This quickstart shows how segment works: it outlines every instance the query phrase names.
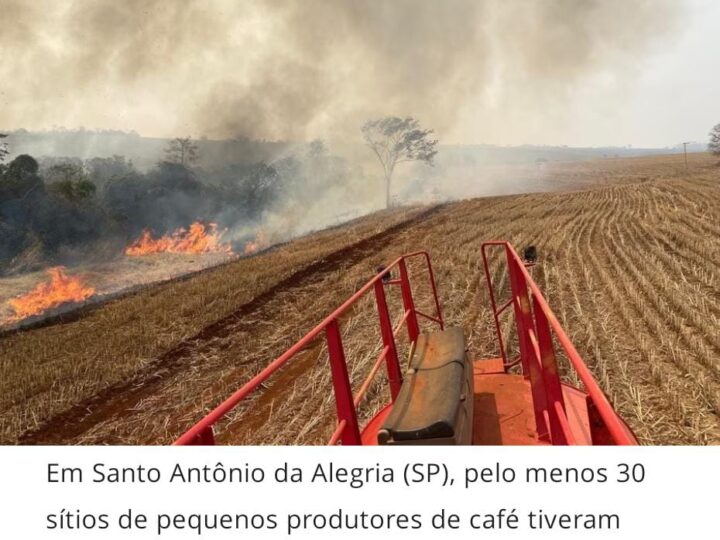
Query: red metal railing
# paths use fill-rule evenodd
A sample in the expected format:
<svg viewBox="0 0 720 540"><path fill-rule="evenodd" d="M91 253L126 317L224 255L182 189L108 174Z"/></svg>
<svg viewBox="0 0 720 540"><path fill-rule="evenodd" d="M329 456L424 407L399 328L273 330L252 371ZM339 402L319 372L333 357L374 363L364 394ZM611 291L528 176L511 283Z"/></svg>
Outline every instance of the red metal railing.
<svg viewBox="0 0 720 540"><path fill-rule="evenodd" d="M617 414L600 388L548 305L523 262L509 242L503 241L483 242L481 249L500 351L506 368L521 362L523 374L530 380L537 430L540 437L555 444L574 444L576 439L567 417L553 339L554 335L584 386L591 418L591 432L594 444L607 442L622 445L638 444L627 427ZM506 255L511 297L498 308L486 252L488 247L503 247ZM519 357L516 361L508 361L499 317L510 306L514 307L515 323L518 341Z"/></svg>
<svg viewBox="0 0 720 540"><path fill-rule="evenodd" d="M418 317L437 323L442 330L444 325L430 258L427 252L421 251L399 257L375 276L317 326L191 428L176 441L174 445L215 445L213 426L321 334L325 332L335 397L338 424L328 444L361 445L360 427L357 416L357 409L384 361L386 366L391 398L394 403L402 383L402 374L395 340L402 327L406 326L410 343L415 343L419 334ZM341 335L339 318L372 289L374 290L383 347L370 372L356 394L353 396ZM406 262L414 257L424 259L437 315L431 316L416 309ZM400 285L403 306L403 315L393 327L386 299L385 285ZM391 271L397 267L400 277L393 279Z"/></svg>

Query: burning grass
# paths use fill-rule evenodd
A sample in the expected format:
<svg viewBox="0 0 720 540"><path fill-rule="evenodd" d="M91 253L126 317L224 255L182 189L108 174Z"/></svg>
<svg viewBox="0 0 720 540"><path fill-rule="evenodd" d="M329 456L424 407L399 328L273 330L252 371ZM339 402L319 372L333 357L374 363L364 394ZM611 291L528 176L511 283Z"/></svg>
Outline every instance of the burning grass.
<svg viewBox="0 0 720 540"><path fill-rule="evenodd" d="M182 228L177 229L171 234L154 239L148 230L144 231L138 239L125 249L125 254L131 256L140 256L158 253L184 253L189 254L212 253L232 253L232 248L230 244L221 242L223 231L218 231L217 224L213 223L206 225L196 221L190 225L188 229Z"/></svg>
<svg viewBox="0 0 720 540"><path fill-rule="evenodd" d="M256 253L268 247L269 243L267 236L261 229L256 235L255 239L247 242L244 247L244 255L251 255Z"/></svg>
<svg viewBox="0 0 720 540"><path fill-rule="evenodd" d="M645 443L720 443L720 344L716 335L720 322L720 242L719 173L711 158L691 156L691 173L687 179L681 155L556 165L551 172L563 187L603 184L585 191L477 199L448 205L418 220L387 230L411 214L396 211L365 218L351 227L326 231L264 254L218 268L181 283L169 283L110 304L73 323L9 336L0 341L0 407L4 442L115 443L168 443L283 351L367 280L376 267L399 254L423 248L431 251L446 322L465 327L470 349L477 358L497 355L479 258L479 243L486 238L505 238L520 246L536 244L541 263L532 271L554 310L613 403ZM334 408L325 345L319 340L254 396L249 407L241 407L219 426L220 442L324 444L333 428ZM341 322L353 385L357 390L377 355L379 337L372 301L364 301ZM367 419L384 401L387 391L382 374L369 392L360 412ZM419 309L432 313L426 289L418 285ZM54 418L34 435L22 433ZM390 296L391 307L397 315L400 299ZM497 280L505 280L497 262L493 267ZM56 415L78 403L65 417ZM107 388L94 400L86 399Z"/></svg>
<svg viewBox="0 0 720 540"><path fill-rule="evenodd" d="M95 294L95 289L85 283L84 279L79 276L69 276L64 267L58 266L47 270L51 280L39 284L28 293L9 300L8 304L13 313L2 323L12 323L36 315L65 304L81 302Z"/></svg>
<svg viewBox="0 0 720 540"><path fill-rule="evenodd" d="M230 244L222 241L223 231L218 231L216 223L205 225L199 222L193 222L188 229L180 228L170 234L155 239L147 230L124 250L126 257L118 258L110 263L98 263L81 266L83 277L67 276L65 267L56 267L45 270L52 277L49 282L40 281L41 277L37 272L9 278L0 279L3 290L0 294L0 331L40 323L48 316L60 315L79 307L78 303L88 300L101 301L126 291L133 290L150 283L165 281L210 267L237 257ZM253 240L247 242L242 252L244 256L253 255L271 246L265 231L259 230Z"/></svg>
<svg viewBox="0 0 720 540"><path fill-rule="evenodd" d="M233 320L238 309L308 266L322 260L330 254L410 218L417 213L418 209L399 209L359 219L345 226L313 234L294 241L289 246L207 270L191 279L166 283L110 302L71 323L0 336L0 442L14 442L29 427L38 427L43 421L108 388L128 380L137 374L141 381L163 355L171 358L202 334L204 328L226 318ZM160 278L170 268L192 268L187 257L158 264L158 257L181 257L171 253L145 258L130 258L113 265L121 276ZM93 268L87 272L105 290L120 288L128 283L102 268ZM11 281L16 289L24 288L25 280L16 278ZM159 361L158 370L163 371L166 367Z"/></svg>

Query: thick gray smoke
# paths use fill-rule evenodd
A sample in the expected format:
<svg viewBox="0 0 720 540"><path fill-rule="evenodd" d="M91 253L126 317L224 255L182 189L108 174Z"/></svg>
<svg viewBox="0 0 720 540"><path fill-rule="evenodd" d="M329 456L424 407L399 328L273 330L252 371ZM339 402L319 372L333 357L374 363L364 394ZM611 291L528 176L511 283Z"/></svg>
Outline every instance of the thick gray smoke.
<svg viewBox="0 0 720 540"><path fill-rule="evenodd" d="M179 172L154 168L167 141L106 133L66 132L61 136L14 132L8 140L13 152L48 156L110 157L117 153L131 159L146 178L133 173L97 193L106 207L113 211L126 235L148 225L162 233L197 217L218 220L238 243L261 227L277 242L379 208L383 202L377 162L361 142L359 129L366 120L386 115L416 117L444 143L522 141L526 134L539 143L555 140L564 113L572 117L572 105L586 82L600 78L621 91L646 56L679 27L679 8L673 0L632 1L620 0L304 0L295 2L215 0L99 0L51 1L0 0L0 130L41 130L58 126L132 130L155 137L202 136L196 181ZM502 169L478 170L478 156L440 151L435 174L421 167L404 166L394 178L395 195L402 201L421 201L498 193L487 189L489 183L502 184ZM266 204L252 203L256 190L249 188L266 165L273 169L267 176L280 186ZM307 142L318 137L328 142L321 156L307 154ZM541 167L531 170L531 190L541 189ZM503 190L522 191L523 177ZM95 235L96 228L79 219L77 223ZM602 105L612 106L612 91ZM28 251L19 240L15 251ZM128 145L143 149L128 152Z"/></svg>
<svg viewBox="0 0 720 540"><path fill-rule="evenodd" d="M171 136L186 134L216 138L243 136L272 140L316 138L356 140L359 125L367 118L386 114L417 116L446 142L504 142L542 124L548 140L552 140L554 125L544 123L552 111L561 109L589 75L623 79L641 63L646 53L676 29L680 8L673 0L443 0L356 0L277 2L266 0L205 0L170 2L159 0L28 1L0 0L0 79L2 83L0 127L38 129L55 125L134 129L144 134Z"/></svg>

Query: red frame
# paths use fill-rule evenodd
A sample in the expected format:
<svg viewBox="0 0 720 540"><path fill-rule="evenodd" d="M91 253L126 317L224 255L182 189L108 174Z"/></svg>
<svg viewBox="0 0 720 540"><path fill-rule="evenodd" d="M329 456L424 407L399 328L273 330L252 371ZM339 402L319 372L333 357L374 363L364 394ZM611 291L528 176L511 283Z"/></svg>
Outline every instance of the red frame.
<svg viewBox="0 0 720 540"><path fill-rule="evenodd" d="M524 377L529 378L538 435L554 444L575 444L575 439L567 417L553 339L554 335L579 378L583 384L590 416L593 444L636 445L637 441L627 426L613 408L563 329L532 278L525 264L508 241L489 241L482 244L481 251L500 351L506 369L520 362ZM487 249L492 247L502 247L505 253L510 283L511 298L498 308L488 262ZM514 310L520 357L515 361L508 361L500 324L499 316L512 304Z"/></svg>
<svg viewBox="0 0 720 540"><path fill-rule="evenodd" d="M400 367L395 340L402 326L406 325L410 342L414 344L419 334L418 316L436 323L443 329L444 325L433 271L429 255L425 250L401 256L381 271L317 326L201 420L175 441L174 445L215 445L213 426L324 331L327 343L337 411L338 425L328 444L362 445L357 416L357 409L384 361L386 365L392 401L396 398L402 384L402 371ZM355 397L352 393L341 335L339 318L373 288L374 289L383 345L383 349ZM424 258L436 310L435 317L419 312L415 307L406 261L414 258ZM400 285L404 312L400 321L393 328L385 294L385 285ZM400 276L392 280L391 273L397 267Z"/></svg>
<svg viewBox="0 0 720 540"><path fill-rule="evenodd" d="M215 445L213 426L323 332L326 338L336 404L338 424L328 444L362 445L361 430L358 422L357 409L384 361L386 365L392 403L396 398L403 381L395 340L402 326L406 326L411 347L419 335L418 317L437 323L442 330L444 324L430 257L424 250L399 257L375 276L317 326L180 437L174 445ZM503 240L482 243L481 250L500 351L506 371L515 364L521 363L523 375L529 380L537 429L539 437L556 445L576 445L576 440L565 410L563 387L558 371L553 336L557 339L584 386L590 420L593 444L637 445L631 432L614 410L552 312L523 262L510 244ZM352 392L343 346L339 318L372 289L375 295L383 347L381 352L355 396ZM425 315L415 307L406 261L415 258L424 258L436 310L436 316ZM498 309L486 252L490 247L502 247L505 252L512 296ZM516 361L509 362L501 330L499 317L509 306L513 306L520 353ZM393 328L385 294L385 285L400 285L404 312L399 322ZM392 271L396 267L400 276L392 279Z"/></svg>

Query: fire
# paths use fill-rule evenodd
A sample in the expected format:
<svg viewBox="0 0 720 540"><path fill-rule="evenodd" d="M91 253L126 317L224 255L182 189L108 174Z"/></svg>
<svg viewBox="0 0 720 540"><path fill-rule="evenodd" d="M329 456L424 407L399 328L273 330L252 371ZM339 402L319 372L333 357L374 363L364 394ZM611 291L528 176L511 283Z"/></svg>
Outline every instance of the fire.
<svg viewBox="0 0 720 540"><path fill-rule="evenodd" d="M13 299L8 302L15 314L10 317L10 321L17 321L43 312L49 309L71 302L80 302L90 297L95 293L95 289L85 284L83 279L77 276L68 276L65 272L65 267L59 266L46 270L50 276L50 281L38 284L32 291L20 297Z"/></svg>
<svg viewBox="0 0 720 540"><path fill-rule="evenodd" d="M223 231L218 231L216 223L211 223L206 226L199 222L193 222L187 230L181 227L172 233L153 240L151 233L147 230L134 242L126 248L125 253L131 256L139 256L162 252L195 254L204 253L225 253L232 254L232 248L229 244L221 242Z"/></svg>
<svg viewBox="0 0 720 540"><path fill-rule="evenodd" d="M260 230L253 241L249 241L245 244L244 251L244 255L249 255L253 254L262 249L268 246L268 241L267 237L264 232Z"/></svg>

